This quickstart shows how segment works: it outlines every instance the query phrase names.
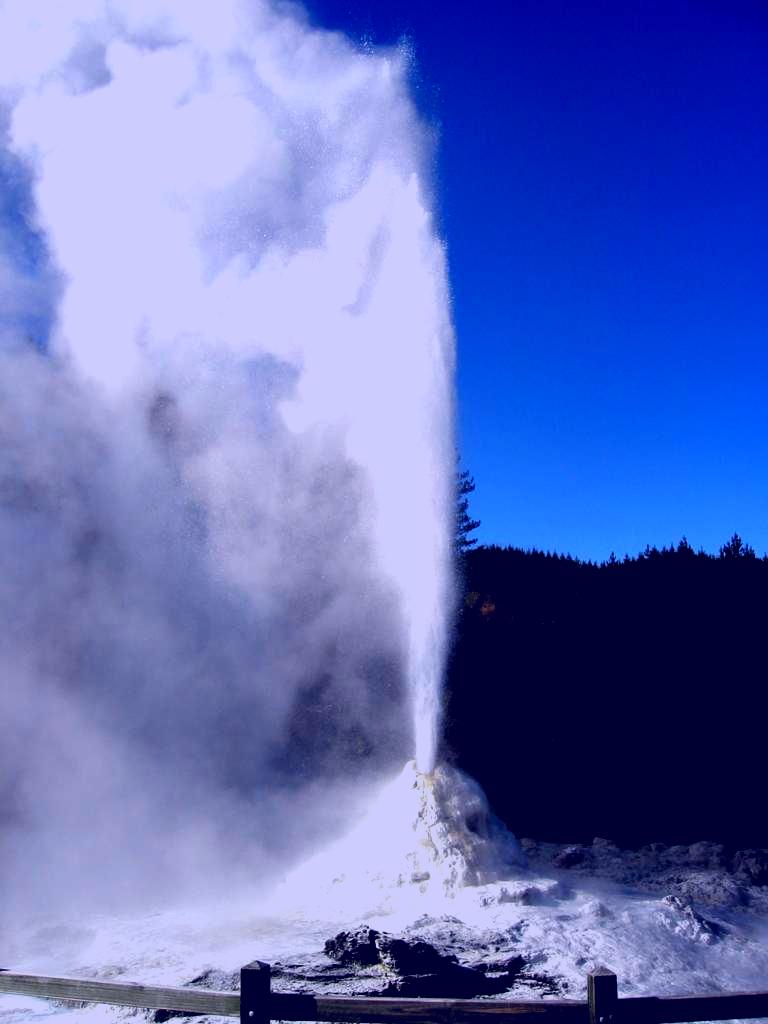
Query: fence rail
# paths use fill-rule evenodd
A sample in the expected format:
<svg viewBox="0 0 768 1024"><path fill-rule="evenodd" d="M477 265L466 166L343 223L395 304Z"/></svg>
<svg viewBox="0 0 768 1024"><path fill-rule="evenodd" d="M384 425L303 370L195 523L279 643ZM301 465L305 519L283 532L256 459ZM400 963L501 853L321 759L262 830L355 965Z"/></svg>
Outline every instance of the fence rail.
<svg viewBox="0 0 768 1024"><path fill-rule="evenodd" d="M667 997L618 997L616 975L604 967L588 974L588 997L586 1001L561 1000L527 1001L339 996L271 992L270 965L256 961L242 968L240 992L154 986L130 983L21 974L0 970L0 992L57 1000L111 1004L139 1008L236 1017L248 1024L267 1024L271 1021L351 1022L361 1024L488 1024L492 1021L509 1024L681 1024L689 1022L768 1018L768 992L737 993Z"/></svg>

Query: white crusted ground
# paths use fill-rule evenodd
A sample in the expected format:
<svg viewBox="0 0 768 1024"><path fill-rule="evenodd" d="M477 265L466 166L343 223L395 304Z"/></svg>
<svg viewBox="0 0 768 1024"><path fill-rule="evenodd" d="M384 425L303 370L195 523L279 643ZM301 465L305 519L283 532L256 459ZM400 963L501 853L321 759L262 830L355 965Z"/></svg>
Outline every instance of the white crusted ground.
<svg viewBox="0 0 768 1024"><path fill-rule="evenodd" d="M230 901L133 916L28 921L6 939L0 957L3 967L31 972L119 978L150 983L183 984L211 968L223 977L255 958L283 965L276 984L287 988L317 976L314 987L329 986L324 941L340 930L364 923L387 932L425 939L468 964L499 962L520 955L550 982L550 990L581 998L588 970L603 962L619 973L620 993L639 994L764 989L768 980L768 927L762 914L741 907L707 907L659 893L638 892L613 882L557 870L535 871L521 865L518 845L489 812L482 793L470 779L443 767L429 777L419 777L411 764L372 803L370 811L347 836L294 872L271 892L237 892ZM131 1011L102 1007L70 1009L16 996L1 996L0 1023L13 1024L55 1018L63 1024L127 1019ZM513 991L522 999L537 995L521 983ZM336 981L337 990L354 990L353 981Z"/></svg>

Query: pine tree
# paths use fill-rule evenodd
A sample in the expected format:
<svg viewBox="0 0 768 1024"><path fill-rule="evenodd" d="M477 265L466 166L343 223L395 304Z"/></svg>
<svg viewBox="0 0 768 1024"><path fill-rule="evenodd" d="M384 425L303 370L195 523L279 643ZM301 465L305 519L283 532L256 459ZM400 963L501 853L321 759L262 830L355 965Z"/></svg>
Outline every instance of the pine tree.
<svg viewBox="0 0 768 1024"><path fill-rule="evenodd" d="M755 551L750 545L745 543L737 533L734 533L728 542L719 548L719 555L721 559L746 558L755 558Z"/></svg>
<svg viewBox="0 0 768 1024"><path fill-rule="evenodd" d="M477 543L477 538L468 536L480 526L480 521L471 519L469 512L469 500L467 496L475 491L475 482L467 470L457 471L457 491L456 514L455 545L457 553L461 555Z"/></svg>

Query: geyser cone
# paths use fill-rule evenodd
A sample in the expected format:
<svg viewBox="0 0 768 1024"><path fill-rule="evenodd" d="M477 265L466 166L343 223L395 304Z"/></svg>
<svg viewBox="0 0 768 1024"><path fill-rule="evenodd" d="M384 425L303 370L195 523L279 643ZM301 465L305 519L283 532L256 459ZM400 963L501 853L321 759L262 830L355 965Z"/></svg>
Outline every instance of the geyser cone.
<svg viewBox="0 0 768 1024"><path fill-rule="evenodd" d="M433 877L446 894L458 887L483 884L497 879L521 861L518 843L492 811L480 786L467 775L448 765L440 765L430 774L420 774L411 761L396 782L409 792L416 808L416 816L411 826L417 845L409 857L414 867L411 882L425 876Z"/></svg>
<svg viewBox="0 0 768 1024"><path fill-rule="evenodd" d="M362 817L347 834L300 867L286 881L283 892L304 907L328 900L337 909L360 911L416 894L441 898L454 896L460 889L508 878L523 861L516 839L490 809L486 798L476 781L448 764L440 764L431 774L420 773L413 760L374 796Z"/></svg>

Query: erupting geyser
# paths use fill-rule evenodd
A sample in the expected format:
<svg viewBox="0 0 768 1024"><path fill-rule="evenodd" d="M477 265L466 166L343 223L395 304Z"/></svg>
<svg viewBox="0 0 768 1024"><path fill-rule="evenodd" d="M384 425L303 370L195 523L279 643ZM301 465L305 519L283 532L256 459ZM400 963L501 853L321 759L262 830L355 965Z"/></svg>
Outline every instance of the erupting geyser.
<svg viewBox="0 0 768 1024"><path fill-rule="evenodd" d="M251 832L269 846L280 807L270 782L277 771L316 776L357 756L384 769L415 755L404 777L425 806L447 813L445 769L435 772L441 682L451 610L454 479L453 344L445 254L430 212L431 141L409 97L407 51L362 52L341 36L313 28L298 8L257 0L196 4L180 0L78 0L54 7L42 0L10 0L0 6L0 169L9 206L0 221L0 291L11 298L0 311L2 429L0 527L3 621L11 624L0 645L5 720L19 739L4 746L1 778L14 778L12 794L0 793L0 815L13 810L14 829L5 854L22 874L29 869L21 837L34 833L52 882L93 858L104 876L117 848L131 863L114 867L123 887L164 863L136 839L164 820L164 852L176 839L214 856L221 842L231 857L233 820L252 822ZM72 844L71 862L59 855L62 829ZM178 878L177 860L162 868Z"/></svg>
<svg viewBox="0 0 768 1024"><path fill-rule="evenodd" d="M91 975L154 985L227 987L254 956L282 966L280 984L299 992L370 984L372 977L344 980L321 952L331 936L362 921L384 932L401 923L404 937L483 964L488 971L447 963L487 983L473 992L541 979L546 991L576 998L589 965L606 962L618 969L624 994L656 995L696 985L747 990L765 983L768 944L759 926L766 890L700 867L722 863L722 849L696 850L695 874L680 876L678 846L653 886L677 885L672 900L603 891L520 870L520 851L473 781L437 758L442 680L451 613L454 523L453 340L445 254L432 214L431 138L409 97L407 49L373 50L312 26L297 4L276 0L0 0L0 963L43 976ZM82 1009L45 1008L2 996L2 1021L85 1020ZM690 883L707 898L728 896L720 923L707 921L687 903ZM447 976L390 978L383 958L377 984L447 984ZM615 871L622 858L597 846L583 854ZM739 870L762 867L749 850Z"/></svg>

